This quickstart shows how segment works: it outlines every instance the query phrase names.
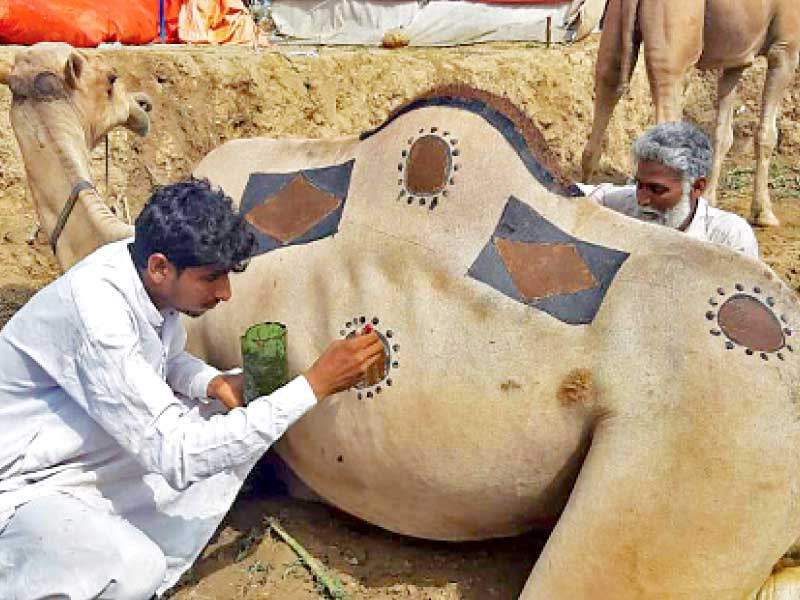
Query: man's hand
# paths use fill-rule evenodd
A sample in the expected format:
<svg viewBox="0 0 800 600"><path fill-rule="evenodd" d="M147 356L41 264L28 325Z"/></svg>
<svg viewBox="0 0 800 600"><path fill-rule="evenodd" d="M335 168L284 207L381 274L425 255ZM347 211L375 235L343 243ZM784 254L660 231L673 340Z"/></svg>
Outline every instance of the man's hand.
<svg viewBox="0 0 800 600"><path fill-rule="evenodd" d="M244 376L241 374L222 374L215 377L209 382L207 390L207 396L218 400L229 409L243 406L244 388Z"/></svg>
<svg viewBox="0 0 800 600"><path fill-rule="evenodd" d="M379 361L385 360L384 353L384 347L376 333L372 332L333 342L305 374L305 376L319 401L332 394L349 388L363 380L370 366Z"/></svg>

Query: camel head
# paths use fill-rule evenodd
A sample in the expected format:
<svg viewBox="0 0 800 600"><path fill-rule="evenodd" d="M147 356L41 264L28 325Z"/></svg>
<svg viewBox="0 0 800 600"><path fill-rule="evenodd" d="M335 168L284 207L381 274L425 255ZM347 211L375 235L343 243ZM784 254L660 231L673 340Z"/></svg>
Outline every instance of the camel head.
<svg viewBox="0 0 800 600"><path fill-rule="evenodd" d="M125 126L142 137L148 133L150 122L148 114L152 105L150 100L144 93L128 93L114 68L107 64L101 56L85 54L64 43L51 43L45 42L20 51L16 54L13 65L0 66L0 82L8 85L13 95L12 114L15 108L28 104L62 110L66 107L72 108L84 133L88 148L94 147L108 131L118 126Z"/></svg>

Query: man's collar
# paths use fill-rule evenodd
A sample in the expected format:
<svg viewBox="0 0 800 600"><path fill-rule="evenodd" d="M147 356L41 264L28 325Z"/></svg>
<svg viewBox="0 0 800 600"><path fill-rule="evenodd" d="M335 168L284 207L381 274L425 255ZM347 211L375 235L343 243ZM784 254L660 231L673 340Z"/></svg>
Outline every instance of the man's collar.
<svg viewBox="0 0 800 600"><path fill-rule="evenodd" d="M161 312L157 309L144 286L139 271L133 261L131 251L131 244L126 244L126 252L133 282L137 300L143 308L148 321L153 327L157 329L163 326L164 317Z"/></svg>
<svg viewBox="0 0 800 600"><path fill-rule="evenodd" d="M708 214L709 205L704 197L699 197L697 201L697 205L691 221L683 233L704 239L706 231L706 225Z"/></svg>

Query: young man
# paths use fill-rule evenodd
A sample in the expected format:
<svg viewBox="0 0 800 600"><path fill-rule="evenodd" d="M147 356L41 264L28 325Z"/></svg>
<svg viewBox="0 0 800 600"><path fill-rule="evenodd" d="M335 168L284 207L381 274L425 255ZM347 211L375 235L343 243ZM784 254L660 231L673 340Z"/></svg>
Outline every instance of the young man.
<svg viewBox="0 0 800 600"><path fill-rule="evenodd" d="M258 398L242 408L242 375L222 374L184 351L186 335L178 313L197 317L231 296L229 276L249 256L255 242L241 217L232 211L230 200L203 181L192 179L157 189L136 221L136 239L108 244L93 253L33 297L0 332L0 598L19 600L42 598L144 600L167 589L194 560L225 515L249 469L294 422L326 396L354 385L382 355L382 344L374 333L332 343L307 371L270 396Z"/></svg>
<svg viewBox="0 0 800 600"><path fill-rule="evenodd" d="M745 220L738 215L710 206L702 196L706 188L708 175L712 165L713 151L709 138L699 129L687 122L664 123L649 129L633 145L633 155L637 165L636 186L617 187L607 184L596 186L580 185L584 192L605 206L632 217L677 229L694 238L730 247L754 258L758 258L758 243L752 230Z"/></svg>

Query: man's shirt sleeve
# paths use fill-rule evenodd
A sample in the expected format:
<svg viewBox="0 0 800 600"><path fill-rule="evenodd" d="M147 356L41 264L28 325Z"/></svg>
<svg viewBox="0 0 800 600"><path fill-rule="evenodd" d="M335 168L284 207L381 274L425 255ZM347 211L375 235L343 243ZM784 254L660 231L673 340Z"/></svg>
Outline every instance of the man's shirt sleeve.
<svg viewBox="0 0 800 600"><path fill-rule="evenodd" d="M221 372L185 351L186 337L186 332L181 323L175 323L176 331L171 341L167 359L166 372L167 382L172 390L187 397L195 399L206 397L209 382Z"/></svg>
<svg viewBox="0 0 800 600"><path fill-rule="evenodd" d="M731 213L727 213L720 216L714 224L710 237L710 241L730 247L754 259L759 259L759 248L757 239L753 230L747 222L740 216Z"/></svg>
<svg viewBox="0 0 800 600"><path fill-rule="evenodd" d="M101 286L76 301L81 341L74 359L74 377L64 382L65 391L124 448L134 455L148 471L159 473L174 487L180 489L192 483L256 458L262 454L298 419L317 402L314 393L304 377L299 377L271 395L254 400L248 406L206 419L199 418L174 396L172 390L148 361L140 345L136 322L123 296L110 286Z"/></svg>

